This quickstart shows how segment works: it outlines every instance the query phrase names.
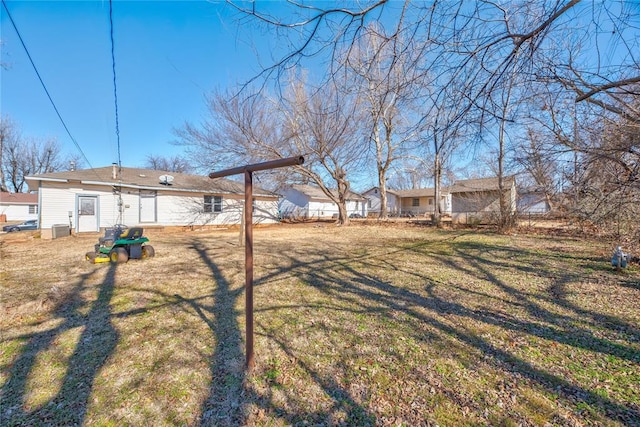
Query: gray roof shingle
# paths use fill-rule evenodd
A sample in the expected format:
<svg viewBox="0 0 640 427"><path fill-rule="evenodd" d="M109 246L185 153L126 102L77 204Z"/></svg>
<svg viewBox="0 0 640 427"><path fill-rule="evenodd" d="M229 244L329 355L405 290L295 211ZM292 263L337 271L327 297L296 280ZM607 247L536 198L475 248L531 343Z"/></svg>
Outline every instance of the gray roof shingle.
<svg viewBox="0 0 640 427"><path fill-rule="evenodd" d="M244 194L244 184L224 178L211 179L206 176L194 175L156 170L138 168L122 167L120 176L114 180L112 166L98 168L41 174L25 177L29 181L41 181L78 182L110 186L137 187L147 189L183 191L207 193L228 193ZM276 197L275 194L255 186L252 191L256 195ZM161 175L169 175L173 177L171 185L162 184L160 179Z"/></svg>

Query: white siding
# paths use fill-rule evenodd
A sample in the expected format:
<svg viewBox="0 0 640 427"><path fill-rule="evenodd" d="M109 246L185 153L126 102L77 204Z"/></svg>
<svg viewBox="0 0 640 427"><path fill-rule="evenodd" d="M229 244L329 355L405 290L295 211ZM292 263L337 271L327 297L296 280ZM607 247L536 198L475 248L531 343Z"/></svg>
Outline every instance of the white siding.
<svg viewBox="0 0 640 427"><path fill-rule="evenodd" d="M294 189L290 188L283 191L283 198L279 200L278 207L280 212L284 217L293 216L298 216L307 217L309 205L309 197Z"/></svg>
<svg viewBox="0 0 640 427"><path fill-rule="evenodd" d="M373 212L378 213L381 209L381 200L379 192L377 189L372 189L363 194L367 199L369 205L368 208L369 212ZM391 194L387 193L388 202Z"/></svg>
<svg viewBox="0 0 640 427"><path fill-rule="evenodd" d="M308 205L308 218L322 218L331 217L335 214L338 215L338 209L337 205L331 202L314 201L310 201Z"/></svg>
<svg viewBox="0 0 640 427"><path fill-rule="evenodd" d="M283 192L283 199L280 200L279 205L280 212L285 216L290 215L308 218L330 218L338 214L338 208L337 204L326 200L314 200L295 189L288 189ZM367 203L365 199L360 201L348 201L346 206L348 215L354 213L366 216L367 212Z"/></svg>
<svg viewBox="0 0 640 427"><path fill-rule="evenodd" d="M77 216L76 195L76 191L82 190L72 190L59 186L59 184L51 184L46 186L42 185L39 189L40 205L40 229L49 229L55 224L69 224L69 211L72 211L72 219L73 227L75 227L75 221Z"/></svg>
<svg viewBox="0 0 640 427"><path fill-rule="evenodd" d="M22 221L34 219L38 218L38 213L30 214L29 211L29 204L0 204L0 214L6 215L7 221Z"/></svg>
<svg viewBox="0 0 640 427"><path fill-rule="evenodd" d="M367 213L379 213L381 208L381 202L379 190L377 188L373 188L362 195L364 195L368 202L370 201L370 207L367 202ZM400 204L399 197L387 191L386 195L387 197L387 213L390 214L398 213L400 209Z"/></svg>
<svg viewBox="0 0 640 427"><path fill-rule="evenodd" d="M156 200L157 220L153 225L170 226L239 224L241 219L243 195L223 195L223 211L219 213L204 213L204 195L195 193L172 191L158 191ZM40 189L41 205L41 228L46 229L50 228L55 224L69 224L69 211L72 211L72 225L74 229L77 224L77 195L92 195L98 197L99 215L99 224L101 228L112 226L119 222L118 195L112 193L111 188L89 185L82 188L65 188L64 184L56 183L43 183ZM121 223L131 226L140 224L140 195L137 189L123 189L122 196L122 203L124 207L123 217ZM255 223L270 223L277 222L277 202L274 198L255 201L254 218ZM146 222L143 226L152 224Z"/></svg>

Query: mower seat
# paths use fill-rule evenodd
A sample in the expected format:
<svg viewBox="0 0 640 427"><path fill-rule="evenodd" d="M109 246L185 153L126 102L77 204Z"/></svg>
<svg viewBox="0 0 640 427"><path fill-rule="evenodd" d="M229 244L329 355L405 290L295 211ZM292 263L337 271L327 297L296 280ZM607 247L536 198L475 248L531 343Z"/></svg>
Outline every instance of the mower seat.
<svg viewBox="0 0 640 427"><path fill-rule="evenodd" d="M143 228L141 227L132 227L124 231L120 236L120 240L121 239L133 240L142 237L143 233Z"/></svg>
<svg viewBox="0 0 640 427"><path fill-rule="evenodd" d="M113 227L106 228L104 236L99 238L99 245L110 246L113 244L114 240L118 239L120 235L125 233L128 228L126 225L118 224Z"/></svg>

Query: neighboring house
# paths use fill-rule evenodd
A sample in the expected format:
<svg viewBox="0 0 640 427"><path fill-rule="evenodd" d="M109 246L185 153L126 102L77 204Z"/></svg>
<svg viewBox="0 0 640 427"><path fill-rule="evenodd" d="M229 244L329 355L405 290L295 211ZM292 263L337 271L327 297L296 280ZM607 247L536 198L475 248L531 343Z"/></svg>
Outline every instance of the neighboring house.
<svg viewBox="0 0 640 427"><path fill-rule="evenodd" d="M549 213L551 209L546 196L544 190L539 188L527 188L518 190L518 196L517 207L519 215L543 215Z"/></svg>
<svg viewBox="0 0 640 427"><path fill-rule="evenodd" d="M367 209L368 215L372 215L376 216L379 215L381 208L381 199L379 187L374 187L362 193L367 200ZM386 189L387 203L387 211L388 215L396 215L400 213L401 199L397 191Z"/></svg>
<svg viewBox="0 0 640 427"><path fill-rule="evenodd" d="M31 193L14 193L0 192L0 221L22 221L34 219L38 219L38 195Z"/></svg>
<svg viewBox="0 0 640 427"><path fill-rule="evenodd" d="M119 173L117 165L108 167L43 174L26 177L29 187L38 189L40 211L39 215L42 238L51 238L53 225L68 224L74 232L95 232L118 223L143 226L179 226L240 224L244 197L244 184L222 178L212 180L207 177L134 168L121 168ZM277 195L254 187L254 222L259 223L277 222Z"/></svg>
<svg viewBox="0 0 640 427"><path fill-rule="evenodd" d="M482 222L488 219L490 220L500 212L500 194L498 184L498 178L481 178L479 179L472 179L455 181L454 185L448 188L451 198L451 213L453 222L465 223L472 222ZM515 176L510 176L503 179L504 192L506 193L509 213L516 214L516 200L517 196Z"/></svg>
<svg viewBox="0 0 640 427"><path fill-rule="evenodd" d="M401 198L401 204L400 215L409 214L417 216L420 215L429 215L435 212L435 191L432 187L425 189L399 190L395 191ZM446 188L442 186L440 200L440 211L444 214L451 214L451 198Z"/></svg>
<svg viewBox="0 0 640 427"><path fill-rule="evenodd" d="M405 215L418 216L427 215L435 212L435 196L433 187L423 189L401 190L391 190L387 189L387 211L390 216L401 216ZM380 211L381 201L379 191L379 187L374 187L363 193L368 200L369 214L378 214ZM446 189L443 189L440 199L441 213L450 214L451 204L450 197Z"/></svg>
<svg viewBox="0 0 640 427"><path fill-rule="evenodd" d="M458 180L452 186L442 187L440 199L440 208L442 213L452 217L452 221L465 223L471 221L484 220L487 216L494 215L499 211L499 194L497 178L482 178L480 179ZM387 208L390 215L396 214L402 216L407 215L424 216L432 214L435 210L435 192L433 188L387 191L388 195ZM515 178L511 176L504 179L504 184L510 211L515 213L516 207L516 197ZM369 204L379 213L380 200L378 187L365 191Z"/></svg>
<svg viewBox="0 0 640 427"><path fill-rule="evenodd" d="M331 218L338 215L338 206L318 187L310 185L302 185L293 185L281 191L281 198L279 204L280 215L284 218L292 217L297 218ZM365 217L367 216L367 199L360 194L349 192L347 196L346 206L348 215L356 214Z"/></svg>

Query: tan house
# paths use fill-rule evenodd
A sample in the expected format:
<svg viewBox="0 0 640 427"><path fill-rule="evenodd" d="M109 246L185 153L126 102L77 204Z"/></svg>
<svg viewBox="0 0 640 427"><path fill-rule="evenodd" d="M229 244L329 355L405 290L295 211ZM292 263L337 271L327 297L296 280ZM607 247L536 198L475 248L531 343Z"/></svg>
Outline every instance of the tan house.
<svg viewBox="0 0 640 427"><path fill-rule="evenodd" d="M456 181L453 186L449 187L448 191L451 197L451 214L453 222L461 223L480 222L491 222L500 213L500 195L498 183L498 178L482 178ZM503 179L503 185L509 212L515 215L517 207L517 201L516 182L514 176L510 176Z"/></svg>
<svg viewBox="0 0 640 427"><path fill-rule="evenodd" d="M442 187L440 199L440 209L443 214L451 216L453 221L463 223L490 220L492 215L499 213L499 194L497 178L481 178L477 179L459 180L449 187ZM387 210L390 215L409 216L427 216L435 212L435 190L431 188L421 188L423 189L400 190L387 190ZM515 178L511 176L504 179L504 185L510 211L516 213L516 195ZM375 187L363 193L368 200L370 213L379 212L380 208L379 188Z"/></svg>

